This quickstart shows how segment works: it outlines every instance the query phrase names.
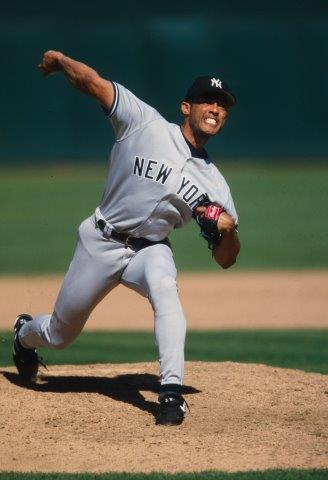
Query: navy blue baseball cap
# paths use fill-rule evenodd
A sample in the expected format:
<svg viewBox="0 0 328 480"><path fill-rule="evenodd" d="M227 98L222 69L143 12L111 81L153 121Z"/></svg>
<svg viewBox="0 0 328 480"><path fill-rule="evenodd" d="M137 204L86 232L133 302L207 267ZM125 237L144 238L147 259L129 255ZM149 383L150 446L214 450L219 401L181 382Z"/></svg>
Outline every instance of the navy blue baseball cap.
<svg viewBox="0 0 328 480"><path fill-rule="evenodd" d="M203 97L207 95L211 96L216 95L222 98L226 101L228 106L232 106L236 104L236 98L231 92L226 82L223 80L215 76L201 76L197 77L187 91L185 98L186 101L192 101Z"/></svg>

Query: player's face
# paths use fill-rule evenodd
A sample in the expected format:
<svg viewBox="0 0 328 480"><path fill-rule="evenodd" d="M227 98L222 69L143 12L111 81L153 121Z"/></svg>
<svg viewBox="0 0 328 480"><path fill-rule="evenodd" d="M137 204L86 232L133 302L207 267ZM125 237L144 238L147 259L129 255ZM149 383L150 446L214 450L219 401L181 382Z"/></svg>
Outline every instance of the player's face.
<svg viewBox="0 0 328 480"><path fill-rule="evenodd" d="M216 135L223 127L228 116L228 107L223 100L216 97L202 97L193 101L192 103L184 102L186 109L186 111L182 108L185 118L194 134L198 136L203 136L207 137Z"/></svg>

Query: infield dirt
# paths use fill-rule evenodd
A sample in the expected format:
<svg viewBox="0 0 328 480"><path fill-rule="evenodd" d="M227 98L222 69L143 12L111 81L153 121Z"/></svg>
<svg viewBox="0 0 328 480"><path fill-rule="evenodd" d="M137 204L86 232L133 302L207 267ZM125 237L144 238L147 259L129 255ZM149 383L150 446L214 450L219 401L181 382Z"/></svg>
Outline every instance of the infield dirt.
<svg viewBox="0 0 328 480"><path fill-rule="evenodd" d="M179 274L178 283L181 299L188 321L188 328L196 330L209 329L259 328L328 328L328 299L327 295L328 279L328 271L259 272L247 272L220 271L216 273ZM51 312L62 281L62 277L1 277L0 288L3 299L1 307L0 329L11 329L13 321L17 314L25 312L32 314ZM95 309L86 325L85 329L96 330L153 330L153 315L147 299L122 286L118 286Z"/></svg>
<svg viewBox="0 0 328 480"><path fill-rule="evenodd" d="M28 388L19 384L17 374L12 367L2 369L0 377L1 404L0 435L1 469L6 471L63 472L92 472L121 471L140 472L163 471L167 472L212 470L213 469L229 471L277 468L328 468L327 402L328 396L326 376L317 374L250 364L188 362L186 366L185 397L190 407L190 413L180 427L161 427L154 424L158 385L158 367L155 363L135 364L74 366L52 366L35 386Z"/></svg>
<svg viewBox="0 0 328 480"><path fill-rule="evenodd" d="M158 367L155 363L137 364L75 366L52 366L34 387L20 385L15 368L3 368L0 377L0 469L9 471L68 472L85 472L128 471L132 472L225 470L230 471L275 468L328 468L328 397L327 376L253 364L188 362L186 366L185 395L191 411L183 425L176 427L159 427L154 424L158 386ZM182 301L188 317L189 329L233 328L324 328L328 326L327 292L328 272L302 272L198 274L179 276L179 285ZM62 278L0 278L0 286L3 296L1 328L11 328L13 319L20 312L51 312ZM87 324L88 329L153 329L152 313L147 300L120 286L98 306Z"/></svg>

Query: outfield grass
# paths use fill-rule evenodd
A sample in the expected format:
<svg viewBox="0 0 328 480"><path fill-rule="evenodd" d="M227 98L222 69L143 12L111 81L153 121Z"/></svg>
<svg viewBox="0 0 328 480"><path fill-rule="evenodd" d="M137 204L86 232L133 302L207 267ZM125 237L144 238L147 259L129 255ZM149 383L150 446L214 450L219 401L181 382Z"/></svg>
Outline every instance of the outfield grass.
<svg viewBox="0 0 328 480"><path fill-rule="evenodd" d="M326 251L328 235L328 223L323 221L325 214L324 208L327 202L328 167L321 164L305 166L289 165L232 165L223 164L221 168L230 185L240 217L240 232L242 248L236 269L249 268L257 269L328 268L328 257ZM93 212L100 199L105 181L105 166L86 167L77 165L73 167L59 167L33 168L22 171L18 170L2 169L0 179L0 201L2 206L0 228L0 256L1 274L32 274L65 272L74 249L77 227L81 220ZM183 270L216 269L205 243L199 236L196 225L192 222L187 228L173 233L172 240L177 266Z"/></svg>
<svg viewBox="0 0 328 480"><path fill-rule="evenodd" d="M210 361L214 362L229 361L248 363L260 363L279 367L299 369L311 372L328 373L328 330L250 331L241 331L223 331L189 332L187 336L186 349L186 359L192 361ZM153 334L149 332L95 332L85 331L80 336L69 348L59 351L55 351L47 349L39 349L40 354L48 365L55 364L76 364L141 362L157 360L157 353L154 343ZM12 365L11 350L12 332L1 332L1 345L0 366Z"/></svg>
<svg viewBox="0 0 328 480"><path fill-rule="evenodd" d="M0 473L0 480L327 480L328 476L328 470L301 470L291 469L289 470L274 470L247 472L228 473L222 472L206 472L171 474L158 473L144 474L117 473L95 474L70 474L56 473L52 474L20 473L14 473L6 472Z"/></svg>

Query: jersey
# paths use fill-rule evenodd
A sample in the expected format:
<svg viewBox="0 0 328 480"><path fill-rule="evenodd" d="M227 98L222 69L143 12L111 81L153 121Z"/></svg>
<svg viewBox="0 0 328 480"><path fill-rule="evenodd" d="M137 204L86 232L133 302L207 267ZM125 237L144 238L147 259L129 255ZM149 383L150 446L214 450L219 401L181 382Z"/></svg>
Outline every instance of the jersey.
<svg viewBox="0 0 328 480"><path fill-rule="evenodd" d="M113 82L115 97L111 111L106 112L114 130L116 140L110 154L107 179L101 203L99 207L101 214L111 227L120 232L125 232L135 237L143 237L153 241L159 241L167 237L173 229L183 227L191 220L193 210L207 194L211 202L217 202L232 216L237 224L238 218L230 190L223 176L211 161L194 156L179 126L164 119L157 110L142 101L120 84Z"/></svg>

